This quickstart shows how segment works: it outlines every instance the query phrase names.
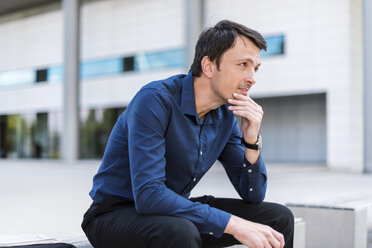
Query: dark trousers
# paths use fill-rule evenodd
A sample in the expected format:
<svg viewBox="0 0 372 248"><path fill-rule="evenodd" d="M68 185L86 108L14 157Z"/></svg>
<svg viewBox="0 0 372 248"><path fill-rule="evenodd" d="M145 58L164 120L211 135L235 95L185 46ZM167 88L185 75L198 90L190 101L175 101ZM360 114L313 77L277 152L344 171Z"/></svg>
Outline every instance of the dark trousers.
<svg viewBox="0 0 372 248"><path fill-rule="evenodd" d="M148 215L141 215L137 213L132 202L127 201L114 197L106 197L103 202L99 204L93 203L84 216L82 227L92 245L96 248L127 248L156 247L161 248L174 247L178 248L219 247L225 247L240 243L231 235L224 233L220 239L208 234L200 234L195 225L190 221L184 218L170 216ZM264 202L257 204L249 204L239 199L219 198L215 198L211 196L205 196L189 199L195 202L205 203L211 206L228 212L232 214L251 221L271 226L271 227L284 235L286 244L285 248L293 248L294 218L292 212L286 207L282 205L274 203Z"/></svg>

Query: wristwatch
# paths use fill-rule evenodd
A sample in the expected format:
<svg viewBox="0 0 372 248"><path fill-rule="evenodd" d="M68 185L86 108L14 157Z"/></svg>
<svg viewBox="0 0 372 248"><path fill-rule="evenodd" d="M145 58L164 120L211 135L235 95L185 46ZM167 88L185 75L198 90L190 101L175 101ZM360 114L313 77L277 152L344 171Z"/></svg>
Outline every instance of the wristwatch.
<svg viewBox="0 0 372 248"><path fill-rule="evenodd" d="M258 138L256 143L255 144L251 144L247 143L244 139L244 137L241 138L241 144L243 144L246 148L255 150L259 150L262 149L262 139L261 135L258 135Z"/></svg>

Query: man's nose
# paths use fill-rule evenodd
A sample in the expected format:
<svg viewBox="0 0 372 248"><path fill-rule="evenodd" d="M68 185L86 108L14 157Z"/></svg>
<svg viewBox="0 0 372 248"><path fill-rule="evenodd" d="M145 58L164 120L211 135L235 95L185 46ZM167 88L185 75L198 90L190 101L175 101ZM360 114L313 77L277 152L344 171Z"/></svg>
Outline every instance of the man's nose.
<svg viewBox="0 0 372 248"><path fill-rule="evenodd" d="M252 86L256 83L255 76L255 70L254 70L247 72L245 79L246 83L250 85L251 86Z"/></svg>

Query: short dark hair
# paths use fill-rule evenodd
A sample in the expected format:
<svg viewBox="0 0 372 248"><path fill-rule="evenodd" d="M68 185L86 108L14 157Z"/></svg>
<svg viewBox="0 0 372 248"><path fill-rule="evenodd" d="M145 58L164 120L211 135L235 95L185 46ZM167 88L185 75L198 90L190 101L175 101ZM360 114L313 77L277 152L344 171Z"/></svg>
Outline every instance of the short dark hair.
<svg viewBox="0 0 372 248"><path fill-rule="evenodd" d="M217 68L219 71L220 61L222 56L225 51L232 47L235 43L237 36L243 36L247 38L251 41L261 50L266 50L266 42L262 35L256 31L248 28L243 25L227 20L223 20L219 22L213 27L210 27L203 31L200 35L195 48L195 54L194 59L189 72L192 72L194 76L200 77L202 70L201 65L201 61L204 56L208 56L211 61L216 61Z"/></svg>

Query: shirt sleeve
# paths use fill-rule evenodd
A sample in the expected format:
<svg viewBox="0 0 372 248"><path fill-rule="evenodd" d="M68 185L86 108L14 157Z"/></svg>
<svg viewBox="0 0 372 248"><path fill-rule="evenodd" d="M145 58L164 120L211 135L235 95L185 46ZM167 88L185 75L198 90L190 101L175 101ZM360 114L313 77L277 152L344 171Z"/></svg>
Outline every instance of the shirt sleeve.
<svg viewBox="0 0 372 248"><path fill-rule="evenodd" d="M241 132L236 120L235 118L231 136L229 140L220 155L219 160L225 169L230 180L236 190L243 200L250 203L258 203L263 201L265 197L267 185L267 174L265 165L260 153L258 161L252 165L245 157L245 147L241 143Z"/></svg>
<svg viewBox="0 0 372 248"><path fill-rule="evenodd" d="M217 237L221 237L231 216L232 215L224 211L211 207L207 204L195 203L183 197L167 187L165 184L166 179L165 140L164 136L169 118L169 114L170 108L167 108L166 99L160 93L155 90L141 90L133 100L133 104L130 110L128 118L128 141L131 181L136 210L142 214L153 214L174 216L186 218L194 223L201 233L212 233Z"/></svg>

